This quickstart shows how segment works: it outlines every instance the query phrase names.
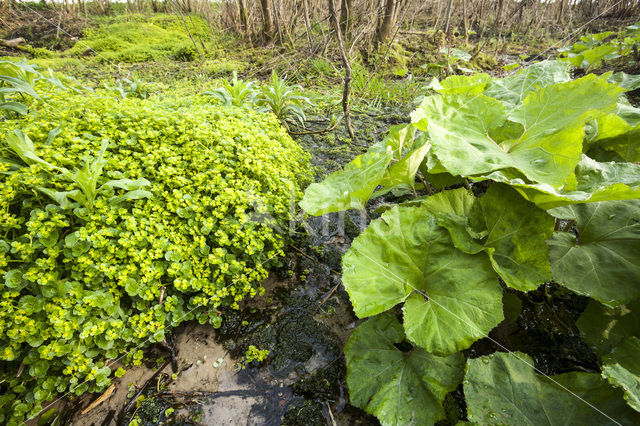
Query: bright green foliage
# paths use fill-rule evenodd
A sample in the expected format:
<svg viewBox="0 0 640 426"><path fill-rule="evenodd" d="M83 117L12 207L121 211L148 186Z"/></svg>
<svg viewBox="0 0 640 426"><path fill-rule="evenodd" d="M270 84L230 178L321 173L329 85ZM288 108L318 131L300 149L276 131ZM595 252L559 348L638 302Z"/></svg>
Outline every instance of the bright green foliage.
<svg viewBox="0 0 640 426"><path fill-rule="evenodd" d="M195 60L200 54L201 46L196 47L191 40L192 36L196 43L208 45L211 39L211 33L205 21L199 16L186 16L184 22L179 15L155 14L151 16L129 14L114 19L105 25L86 29L81 40L68 50L67 54L79 56L94 55L96 60L102 62L117 62L134 63L159 60L169 58L179 61L187 62ZM185 28L185 21L189 28Z"/></svg>
<svg viewBox="0 0 640 426"><path fill-rule="evenodd" d="M625 89L630 91L635 89L640 88L640 75L633 75L627 74L623 72L619 72L612 74L608 81L616 83Z"/></svg>
<svg viewBox="0 0 640 426"><path fill-rule="evenodd" d="M626 30L619 33L615 33L610 31L594 34L590 34L580 37L579 41L570 46L567 46L558 50L562 57L562 60L576 67L588 70L594 69L602 65L604 61L610 61L629 56L634 53L634 49L637 49L637 45L640 41L640 25L637 23L626 28Z"/></svg>
<svg viewBox="0 0 640 426"><path fill-rule="evenodd" d="M550 209L562 206L579 203L615 200L635 199L640 198L640 166L630 163L609 162L605 163L598 162L583 155L582 159L564 187L557 189L547 184L540 184L532 183L517 173L509 170L494 172L485 176L495 181L507 183L519 191L524 198L529 200L544 209Z"/></svg>
<svg viewBox="0 0 640 426"><path fill-rule="evenodd" d="M372 223L353 243L343 260L343 282L359 317L371 316L387 310L404 301L404 325L408 339L430 352L441 355L447 355L466 348L477 339L483 337L502 320L501 290L488 258L483 254L467 254L455 248L446 229L438 225L435 218L424 207L394 207Z"/></svg>
<svg viewBox="0 0 640 426"><path fill-rule="evenodd" d="M308 157L272 116L235 108L213 107L200 96L163 102L95 95L73 95L50 92L48 103L34 103L35 112L22 120L0 122L0 134L8 140L0 143L0 324L0 357L3 361L0 421L16 423L61 392L99 391L109 384L110 361L136 345L162 341L166 330L192 318L219 325L218 306L237 307L237 301L262 292L260 284L285 244L277 229L288 222L290 198L299 198L309 178ZM22 361L24 373L16 375Z"/></svg>
<svg viewBox="0 0 640 426"><path fill-rule="evenodd" d="M508 107L513 107L522 103L529 94L552 84L566 82L570 80L570 76L566 65L557 61L543 61L525 68L515 75L499 79L493 79L489 82L485 94L488 96L499 100Z"/></svg>
<svg viewBox="0 0 640 426"><path fill-rule="evenodd" d="M601 359L603 366L602 376L608 380L611 384L624 390L625 398L630 406L640 412L640 299L636 299L631 303L613 308L608 308L597 302L591 301L577 323L584 339Z"/></svg>
<svg viewBox="0 0 640 426"><path fill-rule="evenodd" d="M357 157L342 170L331 174L324 182L311 184L306 190L300 205L308 214L318 215L350 209L363 209L376 188L384 177L386 167L391 160L391 153L387 151L379 152L370 149L368 152Z"/></svg>
<svg viewBox="0 0 640 426"><path fill-rule="evenodd" d="M580 160L582 151L583 128L594 110L612 111L622 90L600 78L587 76L578 80L550 85L528 95L522 103L509 113L501 102L483 95L453 96L434 96L426 98L419 108L420 116L428 116L428 129L435 156L451 174L465 176L487 174L495 170L511 168L521 171L528 179L561 188ZM561 109L564 114L556 114Z"/></svg>
<svg viewBox="0 0 640 426"><path fill-rule="evenodd" d="M631 407L640 412L640 340L636 337L629 337L616 346L610 354L604 358L603 375L611 384L624 390L626 400Z"/></svg>
<svg viewBox="0 0 640 426"><path fill-rule="evenodd" d="M49 68L49 78L40 73L41 68L33 64L29 64L25 61L19 62L14 62L3 59L0 63L0 109L9 112L13 112L20 115L26 115L28 112L28 105L23 102L29 97L38 100L43 100L38 92L40 85L48 85L48 89L54 87L63 91L72 91L76 92L87 91L87 87L82 87L75 79L68 77L65 78L65 82L54 76L52 71ZM75 86L81 86L80 89Z"/></svg>
<svg viewBox="0 0 640 426"><path fill-rule="evenodd" d="M630 105L622 93L634 84L630 79L589 75L572 81L564 63L544 61L505 79L494 79L486 75L456 76L431 84L436 94L427 96L411 115L412 124L392 127L386 138L324 181L307 187L301 206L307 213L317 215L349 209L365 209L368 200L397 188L413 189L417 197L398 205L384 206L384 213L353 241L350 249L343 257L343 282L358 317L378 315L402 304L404 337L414 345L434 355L448 356L464 349L485 336L503 319L503 290L500 283L524 293L552 280L564 287L618 308L610 310L592 300L579 323L585 340L603 357L630 335L639 337L637 312L640 276L640 166L632 162L638 154L637 139L640 111ZM589 404L575 408L575 397L534 374L533 370L501 355L498 367L484 365L495 363L491 359L471 360L465 387L471 422L505 424L584 424L595 414ZM621 423L637 421L624 402L621 391L615 391L597 374L570 373L553 378L571 391L612 413ZM384 422L394 422L387 405L370 404L377 396L360 389L385 389L386 383L369 384L386 363L382 354L359 363L351 346L347 368L359 370L348 382L359 404ZM608 376L614 385L624 388L631 403L637 398L636 373L611 358ZM513 322L522 304L513 303L514 292L508 291L506 311ZM482 183L472 192L487 192L478 197L466 188L450 189L447 185L462 184L469 187L469 180ZM409 419L414 408L401 404L396 410L406 410L400 418ZM418 196L417 191L435 189L442 191L431 196ZM570 224L554 217L577 221L576 234ZM434 419L422 418L421 424L431 424ZM433 401L424 395L424 403L431 406ZM368 327L384 327L375 320ZM385 336L384 328L371 331ZM547 418L544 409L554 409ZM514 399L511 390L521 395ZM397 379L385 376L390 383Z"/></svg>
<svg viewBox="0 0 640 426"><path fill-rule="evenodd" d="M206 91L201 94L210 96L219 101L222 105L239 107L246 103L253 104L257 93L255 87L257 82L251 81L245 81L237 78L237 71L233 71L232 82L222 81L223 86L210 91Z"/></svg>
<svg viewBox="0 0 640 426"><path fill-rule="evenodd" d="M267 359L270 353L270 351L266 349L260 349L254 345L250 345L244 355L243 359L238 362L238 369L244 369L250 364L254 362L258 363L263 361Z"/></svg>
<svg viewBox="0 0 640 426"><path fill-rule="evenodd" d="M627 337L631 336L640 337L640 299L637 299L628 304L614 308L608 308L599 303L594 301L590 301L587 307L579 319L577 324L585 341L594 351L598 356L604 356Z"/></svg>
<svg viewBox="0 0 640 426"><path fill-rule="evenodd" d="M492 78L488 75L484 73L479 73L468 76L454 75L440 82L436 79L433 80L429 87L439 93L445 95L451 95L464 93L471 94L479 94L484 91L488 83L492 81Z"/></svg>
<svg viewBox="0 0 640 426"><path fill-rule="evenodd" d="M577 293L592 297L611 308L628 302L640 295L640 257L640 200L614 201L575 205L554 209L549 212L560 219L576 220L578 232L577 236L569 232L556 232L550 241L552 276L556 281Z"/></svg>
<svg viewBox="0 0 640 426"><path fill-rule="evenodd" d="M272 70L270 83L263 86L256 99L256 105L263 107L267 111L272 112L283 124L288 117L295 120L303 126L306 119L302 106L304 103L311 104L308 98L301 95L302 87L298 85L289 85L285 79L279 78L275 70Z"/></svg>
<svg viewBox="0 0 640 426"><path fill-rule="evenodd" d="M518 352L499 353L468 360L464 386L469 420L474 423L482 424L552 425L571 425L592 423L633 425L640 421L640 415L627 407L619 392L613 389L597 374L571 372L549 377L536 374L531 357Z"/></svg>
<svg viewBox="0 0 640 426"><path fill-rule="evenodd" d="M111 87L105 84L105 88L121 98L132 97L130 98L147 99L160 87L155 83L147 82L140 77L137 72L134 72L130 78L124 78L118 82L118 85Z"/></svg>
<svg viewBox="0 0 640 426"><path fill-rule="evenodd" d="M25 62L21 63L16 63L8 61L0 61L0 110L10 111L22 115L26 115L29 107L18 100L22 100L27 95L36 99L41 99L34 87L35 82L42 77L37 69Z"/></svg>
<svg viewBox="0 0 640 426"><path fill-rule="evenodd" d="M399 322L391 314L383 314L367 320L353 332L345 348L345 354L348 366L347 379L352 403L377 417L383 425L432 424L445 417L441 403L447 393L455 389L462 378L464 361L462 355L458 353L445 357L433 355L418 347L414 347L404 353L394 345L404 342L405 335Z"/></svg>
<svg viewBox="0 0 640 426"><path fill-rule="evenodd" d="M554 225L554 219L543 211L525 200L514 190L504 185L493 185L484 196L476 202L470 216L471 226L477 232L487 231L483 244L488 251L493 266L508 286L521 291L535 290L540 284L550 279L549 251L545 240L552 236Z"/></svg>
<svg viewBox="0 0 640 426"><path fill-rule="evenodd" d="M385 141L386 146L392 149L394 163L385 171L385 175L379 184L386 188L382 191L387 191L393 188L401 186L415 188L415 178L419 168L425 156L430 149L430 145L423 136L414 140L416 128L412 126L401 125L397 126L392 126Z"/></svg>

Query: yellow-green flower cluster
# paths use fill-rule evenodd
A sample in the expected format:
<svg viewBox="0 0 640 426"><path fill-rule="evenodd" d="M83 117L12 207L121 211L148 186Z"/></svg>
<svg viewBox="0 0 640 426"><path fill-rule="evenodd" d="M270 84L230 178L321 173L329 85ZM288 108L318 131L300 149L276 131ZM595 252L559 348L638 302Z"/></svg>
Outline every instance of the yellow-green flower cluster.
<svg viewBox="0 0 640 426"><path fill-rule="evenodd" d="M15 128L22 128L35 143L37 155L53 165L71 170L80 169L95 159L104 138L110 140L99 185L111 180L147 179L150 196L113 201L127 191L107 184L99 189L92 209L61 196L79 188L64 174L40 164L12 167L0 161L0 359L6 366L0 374L0 423L17 422L61 391L97 391L108 385L110 372L104 360L114 359L138 344L162 341L166 330L192 318L219 324L219 306L238 307L239 300L265 292L260 283L284 246L282 231L290 219L290 209L310 178L307 155L295 144L272 116L243 109L213 106L200 98L161 101L124 99L119 101L107 96L50 92L47 103L34 103L34 112L22 120L0 122L0 137ZM46 143L49 132L60 125L61 133ZM16 374L22 362L26 372Z"/></svg>

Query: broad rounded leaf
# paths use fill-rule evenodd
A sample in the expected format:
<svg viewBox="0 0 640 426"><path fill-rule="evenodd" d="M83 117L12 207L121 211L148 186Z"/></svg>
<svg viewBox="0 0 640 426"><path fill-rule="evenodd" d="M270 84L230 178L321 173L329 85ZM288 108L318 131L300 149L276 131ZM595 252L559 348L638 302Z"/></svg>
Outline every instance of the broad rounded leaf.
<svg viewBox="0 0 640 426"><path fill-rule="evenodd" d="M632 425L640 422L640 415L631 409L625 404L620 391L614 389L597 374L572 372L553 376L544 376L535 373L533 361L529 356L516 352L510 353L499 353L468 360L464 386L469 420L476 424L521 425L548 425L615 424Z"/></svg>
<svg viewBox="0 0 640 426"><path fill-rule="evenodd" d="M640 198L640 166L635 164L610 162L606 163L600 163L584 155L568 182L561 190L550 185L533 183L513 169L497 171L484 176L481 178L507 183L520 192L523 197L544 209L549 209L573 204L602 201L634 199Z"/></svg>
<svg viewBox="0 0 640 426"><path fill-rule="evenodd" d="M624 396L629 406L640 412L640 340L636 337L630 337L621 342L604 360L603 371L602 375L614 386L622 388L624 392Z"/></svg>
<svg viewBox="0 0 640 426"><path fill-rule="evenodd" d="M493 267L509 287L522 291L533 290L550 279L549 249L545 241L553 235L555 221L549 214L524 199L514 190L505 185L495 184L474 205L474 210L471 216L471 227L478 231L486 230L488 234L483 245L488 251Z"/></svg>
<svg viewBox="0 0 640 426"><path fill-rule="evenodd" d="M565 82L570 80L570 76L566 64L559 61L543 61L524 68L515 75L501 79L494 79L489 83L485 92L487 96L493 97L501 101L507 106L512 107L522 103L529 93L551 84Z"/></svg>
<svg viewBox="0 0 640 426"><path fill-rule="evenodd" d="M447 230L437 224L437 219L429 213L425 207L396 207L383 214L381 218L374 220L364 232L355 239L350 249L343 258L343 282L350 296L356 315L364 317L381 313L404 301L405 329L409 339L433 353L447 355L470 346L476 340L484 336L503 319L501 300L502 291L488 258L483 253L467 254L455 248Z"/></svg>
<svg viewBox="0 0 640 426"><path fill-rule="evenodd" d="M550 185L555 188L562 187L581 159L585 124L596 111L600 114L613 111L622 89L594 76L587 76L578 80L551 85L529 95L522 104L509 114L500 102L482 95L468 96L431 96L424 99L419 109L427 119L433 152L448 172L454 175L469 176L489 173L496 170L512 168L518 170L532 181Z"/></svg>
<svg viewBox="0 0 640 426"><path fill-rule="evenodd" d="M467 76L461 75L453 75L448 77L441 82L438 82L435 78L429 86L438 93L450 95L453 94L479 94L483 92L486 86L492 79L487 73L478 73Z"/></svg>
<svg viewBox="0 0 640 426"><path fill-rule="evenodd" d="M469 228L469 222L468 218L471 214L472 208L476 202L476 198L471 192L464 188L459 188L454 190L442 191L426 198L422 201L422 205L433 215L437 217L438 224L448 229L454 245L460 250L466 253L475 254L485 249L475 238L481 238L486 236L486 232L477 233Z"/></svg>
<svg viewBox="0 0 640 426"><path fill-rule="evenodd" d="M608 308L595 301L591 300L582 314L576 323L585 342L601 357L607 354L617 345L626 338L633 336L640 337L640 298L626 305L615 308Z"/></svg>
<svg viewBox="0 0 640 426"><path fill-rule="evenodd" d="M392 156L389 152L379 152L370 150L370 151L357 157L342 170L333 173L320 183L313 183L306 190L300 205L306 213L317 216L322 214L352 209L363 209L365 205L382 179Z"/></svg>
<svg viewBox="0 0 640 426"><path fill-rule="evenodd" d="M577 221L578 236L565 232L556 232L548 242L551 250L550 256L553 279L575 292L595 299L608 306L613 307L630 301L640 295L640 211L640 200L626 200L574 205L550 210L551 214L557 217Z"/></svg>
<svg viewBox="0 0 640 426"><path fill-rule="evenodd" d="M9 288L16 289L21 287L24 281L23 276L23 271L16 269L7 271L4 276L5 282L5 286Z"/></svg>
<svg viewBox="0 0 640 426"><path fill-rule="evenodd" d="M617 72L610 76L608 80L609 82L616 83L626 90L630 91L635 89L640 88L640 75L633 75L627 74L623 72Z"/></svg>
<svg viewBox="0 0 640 426"><path fill-rule="evenodd" d="M390 314L383 314L367 320L352 333L345 347L345 354L347 362L347 380L351 403L376 416L383 425L430 425L445 417L442 402L446 394L456 388L463 375L464 359L459 352L446 357L436 356L416 347L404 353L394 345L404 341L405 337L400 323Z"/></svg>

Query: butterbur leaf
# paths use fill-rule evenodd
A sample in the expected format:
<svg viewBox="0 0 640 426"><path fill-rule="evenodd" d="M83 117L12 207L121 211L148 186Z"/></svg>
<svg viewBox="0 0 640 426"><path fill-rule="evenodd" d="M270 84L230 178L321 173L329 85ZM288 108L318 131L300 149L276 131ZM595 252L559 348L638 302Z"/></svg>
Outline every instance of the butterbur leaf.
<svg viewBox="0 0 640 426"><path fill-rule="evenodd" d="M636 337L629 337L616 346L611 353L604 358L604 362L602 376L606 379L614 386L622 388L624 392L624 397L630 407L640 412L640 340Z"/></svg>
<svg viewBox="0 0 640 426"><path fill-rule="evenodd" d="M488 82L485 94L499 100L509 107L513 107L521 103L530 93L539 89L555 83L562 83L570 80L570 76L566 64L559 61L543 61L526 67L516 74L502 79L494 79Z"/></svg>
<svg viewBox="0 0 640 426"><path fill-rule="evenodd" d="M407 153L398 161L392 164L386 171L384 177L380 183L380 185L390 187L400 185L408 185L413 188L415 185L415 177L424 158L430 148L430 144L423 139L422 144L415 149Z"/></svg>
<svg viewBox="0 0 640 426"><path fill-rule="evenodd" d="M592 75L589 75L577 80L551 85L529 95L519 107L509 116L509 120L522 124L525 130L518 140L508 147L509 152L519 157L515 167L522 171L528 178L538 182L548 183L556 186L564 184L566 178L574 169L581 158L581 145L584 125L596 110L607 112L614 109L621 92L620 88ZM539 152L547 149L552 155ZM559 109L563 110L563 114L556 114Z"/></svg>
<svg viewBox="0 0 640 426"><path fill-rule="evenodd" d="M306 190L300 205L305 212L314 216L351 209L363 209L367 202L382 179L392 156L389 151L379 152L370 150L370 151L357 157L342 170L333 173L320 183L313 183Z"/></svg>
<svg viewBox="0 0 640 426"><path fill-rule="evenodd" d="M528 355L516 352L499 353L468 360L464 384L468 415L468 419L474 424L517 425L528 425L532 426L547 425L613 424L634 425L640 421L640 415L627 406L622 398L622 392L613 388L597 374L572 372L551 376L536 374L533 361Z"/></svg>
<svg viewBox="0 0 640 426"><path fill-rule="evenodd" d="M437 224L436 218L424 207L394 207L372 222L366 230L355 239L350 249L343 257L343 282L352 302L356 315L365 318L385 311L404 301L404 325L408 339L432 353L447 355L468 347L476 340L485 335L503 319L501 301L502 291L488 258L482 253L476 255L464 253L454 247L448 231Z"/></svg>
<svg viewBox="0 0 640 426"><path fill-rule="evenodd" d="M640 129L635 129L609 138L598 141L598 145L608 150L616 152L623 160L630 162L640 162Z"/></svg>
<svg viewBox="0 0 640 426"><path fill-rule="evenodd" d="M437 221L439 225L444 227L449 231L453 244L460 250L467 253L474 254L483 250L485 248L474 238L481 238L485 236L487 232L476 233L469 228L469 223L468 218L471 214L474 205L476 200L472 193L464 188L459 188L454 190L442 191L434 195L425 198L422 203L423 207L433 215L437 217Z"/></svg>
<svg viewBox="0 0 640 426"><path fill-rule="evenodd" d="M468 96L434 96L425 98L419 109L427 119L433 153L450 174L462 176L479 175L502 169L516 169L534 182L544 183L556 188L562 187L581 159L582 150L583 128L594 110L614 110L621 89L593 76L586 76L579 80L555 84L530 94L509 116L500 102L482 95ZM556 114L557 108L562 108L563 114ZM585 100L585 92L590 94Z"/></svg>
<svg viewBox="0 0 640 426"><path fill-rule="evenodd" d="M462 378L464 362L463 356L459 352L444 358L428 353L424 349L415 347L404 353L396 345L404 342L405 336L399 322L391 314L382 314L368 320L354 330L345 347L345 353L347 364L347 379L351 403L376 416L383 425L404 425L408 424L425 425L433 424L446 416L441 404L446 394L455 389Z"/></svg>
<svg viewBox="0 0 640 426"><path fill-rule="evenodd" d="M437 158L443 165L445 170L454 175L466 175L482 173L493 169L493 164L498 164L504 160L505 153L486 135L486 129L498 127L505 122L507 115L506 110L500 102L482 95L476 95L468 97L462 95L446 96L435 95L424 98L419 108L412 114L412 120L426 120L433 151Z"/></svg>
<svg viewBox="0 0 640 426"><path fill-rule="evenodd" d="M410 150L414 148L414 140L416 132L416 128L414 126L407 124L400 125L391 126L380 147L388 147L392 152L394 160L398 160L402 157L405 150ZM420 142L424 143L424 140Z"/></svg>
<svg viewBox="0 0 640 426"><path fill-rule="evenodd" d="M482 93L487 85L492 79L487 73L479 73L468 76L456 75L449 76L441 82L436 79L434 79L430 85L430 88L441 94L449 95L460 94L467 94L476 95Z"/></svg>
<svg viewBox="0 0 640 426"><path fill-rule="evenodd" d="M545 241L553 235L555 221L548 213L522 198L516 191L506 185L494 184L474 205L471 216L471 226L477 232L484 231L489 232L483 244L491 259L492 266L509 287L522 291L534 290L542 283L550 280L549 249Z"/></svg>
<svg viewBox="0 0 640 426"><path fill-rule="evenodd" d="M640 75L633 75L627 74L623 72L618 72L611 75L608 79L609 82L616 83L621 87L629 91L636 90L634 89L640 88Z"/></svg>
<svg viewBox="0 0 640 426"><path fill-rule="evenodd" d="M548 242L551 250L550 255L553 280L577 293L591 297L610 307L614 307L632 300L640 295L640 219L640 200L626 200L574 205L550 210L551 214L558 218L577 221L578 235L567 232L556 232Z"/></svg>
<svg viewBox="0 0 640 426"><path fill-rule="evenodd" d="M495 181L507 183L519 191L523 197L544 209L548 209L580 203L616 200L635 199L640 198L640 166L635 164L610 162L600 163L584 155L576 170L569 178L565 187L559 189L547 184L532 183L516 171L512 170L503 170L494 172L484 176L483 179L491 179Z"/></svg>
<svg viewBox="0 0 640 426"><path fill-rule="evenodd" d="M582 314L576 323L585 342L601 357L607 354L616 346L626 338L631 336L640 337L640 299L637 299L626 305L620 306L613 308L608 308L598 302L591 300Z"/></svg>

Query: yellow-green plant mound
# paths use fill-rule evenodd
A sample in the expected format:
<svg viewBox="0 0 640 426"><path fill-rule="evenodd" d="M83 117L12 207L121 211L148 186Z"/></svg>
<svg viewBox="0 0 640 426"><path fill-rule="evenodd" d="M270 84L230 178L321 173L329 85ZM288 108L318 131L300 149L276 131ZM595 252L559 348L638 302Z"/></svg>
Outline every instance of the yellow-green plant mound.
<svg viewBox="0 0 640 426"><path fill-rule="evenodd" d="M238 300L264 291L259 284L267 275L267 267L277 260L285 242L281 232L290 219L290 210L310 178L308 157L279 125L273 116L232 107L215 107L198 99L162 102L57 93L22 120L0 122L0 162L0 358L3 362L0 380L0 422L16 422L33 415L60 392L98 391L108 385L112 362L139 345L162 341L167 330L190 318L219 325L219 306L237 307Z"/></svg>
<svg viewBox="0 0 640 426"><path fill-rule="evenodd" d="M101 20L99 26L89 28L83 33L83 38L65 53L76 56L97 55L96 59L101 62L108 61L132 63L170 59L185 62L194 61L198 56L200 51L214 48L210 44L212 36L208 26L203 19L197 16L191 16L184 21L176 15L159 14L154 16L136 15L129 15L107 20Z"/></svg>

